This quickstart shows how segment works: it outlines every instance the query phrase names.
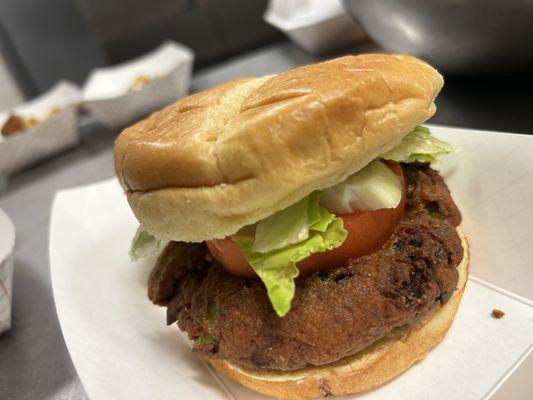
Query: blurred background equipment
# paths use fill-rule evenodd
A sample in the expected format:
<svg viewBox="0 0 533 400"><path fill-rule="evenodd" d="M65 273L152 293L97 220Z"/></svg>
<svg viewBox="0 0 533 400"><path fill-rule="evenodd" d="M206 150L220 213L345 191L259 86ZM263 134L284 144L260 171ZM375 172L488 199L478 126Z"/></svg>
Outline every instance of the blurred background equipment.
<svg viewBox="0 0 533 400"><path fill-rule="evenodd" d="M31 98L44 92L60 80L68 80L81 85L92 68L106 64L106 58L81 11L78 2L70 0L49 0L45 1L23 0L1 0L0 5L0 49L20 89L26 98Z"/></svg>
<svg viewBox="0 0 533 400"><path fill-rule="evenodd" d="M364 27L368 34L388 52L412 54L426 60L444 72L461 75L476 76L480 74L495 74L524 73L533 71L533 0L430 0L343 0L346 8Z"/></svg>
<svg viewBox="0 0 533 400"><path fill-rule="evenodd" d="M182 43L194 51L197 65L202 66L280 39L282 35L262 20L267 0L98 0L49 0L45 1L23 0L1 0L0 5L0 51L8 63L17 83L26 97L30 98L46 90L59 80L66 79L81 85L92 69L126 61L149 52L166 40L172 40Z"/></svg>
<svg viewBox="0 0 533 400"><path fill-rule="evenodd" d="M22 102L24 97L18 86L15 81L10 71L2 54L0 52L0 110L6 109L11 107Z"/></svg>
<svg viewBox="0 0 533 400"><path fill-rule="evenodd" d="M202 66L277 39L281 36L261 19L268 0L135 0L78 0L92 28L108 59L112 63L122 62L150 51L164 40L174 40L184 44L194 51L197 65Z"/></svg>
<svg viewBox="0 0 533 400"><path fill-rule="evenodd" d="M293 42L312 54L321 54L345 48L363 41L367 38L365 33L357 22L350 17L342 6L341 0L270 0L264 18L269 23L285 33Z"/></svg>

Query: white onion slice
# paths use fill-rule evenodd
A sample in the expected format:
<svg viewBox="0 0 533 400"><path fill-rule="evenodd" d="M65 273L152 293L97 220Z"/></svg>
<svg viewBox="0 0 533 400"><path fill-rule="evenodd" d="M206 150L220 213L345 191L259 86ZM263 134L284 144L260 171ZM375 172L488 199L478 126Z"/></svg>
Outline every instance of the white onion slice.
<svg viewBox="0 0 533 400"><path fill-rule="evenodd" d="M330 212L339 215L351 213L355 211L371 210L395 208L399 205L402 195L402 185L398 176L391 171L384 163L378 160L374 160L361 170L351 176L345 181L337 185L323 191L320 198L321 205Z"/></svg>

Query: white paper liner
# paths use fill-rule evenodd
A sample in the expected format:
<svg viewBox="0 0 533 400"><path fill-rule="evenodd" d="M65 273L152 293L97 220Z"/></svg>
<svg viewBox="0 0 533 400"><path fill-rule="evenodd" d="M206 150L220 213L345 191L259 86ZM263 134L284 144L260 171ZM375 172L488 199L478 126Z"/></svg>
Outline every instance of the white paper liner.
<svg viewBox="0 0 533 400"><path fill-rule="evenodd" d="M60 192L54 201L50 240L51 274L57 311L66 343L83 384L92 400L173 398L202 399L260 399L264 397L231 382L211 371L191 351L187 341L174 326L165 327L165 310L152 305L146 297L146 280L155 259L146 259L132 265L127 253L137 223L117 182L112 180ZM471 244L471 276L456 318L447 336L423 361L384 386L360 396L365 399L487 399L497 389L528 354L533 343L533 307L530 301L473 277L477 275L485 277L499 260L497 256L508 244L491 240L492 236L485 233L495 230L523 232L527 239L533 222L533 213L520 213L524 224L516 228L513 220L501 220L498 213L484 214L485 195L505 189L506 198L515 197L513 206L523 210L529 207L533 188L522 186L520 182L530 179L533 171L509 162L504 174L482 177L493 161L492 153L504 154L510 152L519 164L533 149L533 138L483 133L456 129L433 128L434 134L463 150L447 157L441 166L454 195L463 211L465 231ZM512 286L519 282L531 282L533 277L529 262L533 257L531 241L519 241L508 235L507 239L517 255L511 268L515 279L505 283ZM498 320L489 316L493 308L502 309L507 315ZM524 195L516 192L530 190ZM497 205L505 210L504 203Z"/></svg>
<svg viewBox="0 0 533 400"><path fill-rule="evenodd" d="M264 16L265 21L284 32L294 42L312 54L318 54L343 47L363 40L367 37L360 25L354 21L344 9L340 0L270 0Z"/></svg>
<svg viewBox="0 0 533 400"><path fill-rule="evenodd" d="M14 266L13 261L13 250L15 242L15 232L13 224L4 211L0 209L0 334L11 327L12 292L13 284L13 270Z"/></svg>
<svg viewBox="0 0 533 400"><path fill-rule="evenodd" d="M115 66L97 69L91 73L83 88L84 107L88 110L99 120L106 125L112 127L120 127L150 112L157 110L187 94L191 78L194 56L191 50L184 46L171 41L165 43L150 53L125 63ZM140 76L146 76L152 80L139 90L130 91L131 84Z"/></svg>
<svg viewBox="0 0 533 400"><path fill-rule="evenodd" d="M43 123L29 130L15 133L7 137L0 135L0 175L7 175L20 170L40 160L45 159L60 151L73 146L79 142L79 132L77 120L77 107L81 100L81 90L75 85L66 81L61 81L43 95L10 111L0 112L0 127L4 125L11 111L24 117L32 116L40 120L46 119L53 108L58 107L62 110Z"/></svg>

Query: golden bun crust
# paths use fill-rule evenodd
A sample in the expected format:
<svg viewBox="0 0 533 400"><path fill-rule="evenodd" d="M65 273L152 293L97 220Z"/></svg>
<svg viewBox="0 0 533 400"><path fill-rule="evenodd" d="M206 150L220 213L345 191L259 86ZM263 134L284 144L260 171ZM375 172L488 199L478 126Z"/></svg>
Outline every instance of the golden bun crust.
<svg viewBox="0 0 533 400"><path fill-rule="evenodd" d="M237 80L184 98L123 131L115 142L115 165L117 174L137 218L148 231L163 239L194 242L225 237L290 205L314 191L335 185L366 165L369 161L398 144L407 133L435 113L434 99L444 83L441 75L427 63L410 56L369 54L344 57L295 69L272 76Z"/></svg>
<svg viewBox="0 0 533 400"><path fill-rule="evenodd" d="M458 226L457 231L462 241L464 256L458 268L459 278L456 291L444 306L437 305L424 319L395 330L390 334L357 354L327 365L286 372L255 370L244 368L223 360L205 359L209 364L234 381L263 394L282 399L301 400L332 395L340 395L353 394L372 389L390 380L408 369L415 363L425 358L429 351L440 342L447 332L453 321L466 285L468 275L469 257L468 241Z"/></svg>

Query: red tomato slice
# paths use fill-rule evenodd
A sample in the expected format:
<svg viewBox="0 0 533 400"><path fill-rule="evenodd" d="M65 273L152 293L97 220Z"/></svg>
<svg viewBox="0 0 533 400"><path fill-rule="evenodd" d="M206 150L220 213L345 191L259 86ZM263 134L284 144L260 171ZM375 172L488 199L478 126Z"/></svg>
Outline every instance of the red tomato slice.
<svg viewBox="0 0 533 400"><path fill-rule="evenodd" d="M403 190L402 198L399 205L393 209L383 209L367 211L359 211L338 216L343 220L344 227L348 232L347 237L341 246L327 252L314 254L297 263L301 275L305 276L319 270L323 271L343 265L348 259L357 258L375 251L381 247L391 235L403 215L405 208L405 183L401 166L397 164L387 163L388 167L401 178ZM211 254L225 269L234 274L248 278L257 276L244 257L239 246L230 237L225 239L208 241L206 243Z"/></svg>

